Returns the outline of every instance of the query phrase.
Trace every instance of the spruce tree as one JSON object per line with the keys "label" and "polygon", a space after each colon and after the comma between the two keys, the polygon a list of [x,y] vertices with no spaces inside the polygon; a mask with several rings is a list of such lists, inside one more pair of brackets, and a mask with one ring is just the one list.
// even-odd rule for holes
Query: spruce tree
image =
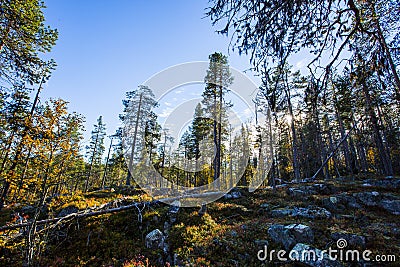
{"label": "spruce tree", "polygon": [[86,179],[84,190],[86,192],[88,189],[90,181],[92,175],[99,178],[101,168],[102,158],[105,151],[104,141],[106,134],[106,126],[103,122],[101,115],[97,120],[97,124],[94,125],[94,129],[92,130],[91,135],[90,142],[88,146],[86,146],[87,153],[86,153],[88,165],[88,169]]}
{"label": "spruce tree", "polygon": [[220,177],[221,169],[221,161],[222,157],[221,146],[222,148],[223,123],[226,118],[226,108],[231,104],[225,101],[224,97],[228,91],[228,87],[232,84],[233,78],[230,72],[227,57],[221,53],[216,52],[209,56],[209,69],[207,70],[207,74],[205,78],[206,87],[202,95],[203,97],[202,103],[204,107],[205,112],[208,112],[212,121],[212,134],[214,143],[215,155],[213,161],[213,177],[214,181]]}

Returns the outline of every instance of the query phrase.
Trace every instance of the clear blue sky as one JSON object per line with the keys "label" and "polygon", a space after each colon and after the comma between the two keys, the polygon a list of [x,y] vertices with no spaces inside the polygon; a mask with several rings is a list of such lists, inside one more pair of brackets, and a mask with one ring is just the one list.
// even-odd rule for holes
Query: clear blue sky
{"label": "clear blue sky", "polygon": [[[59,39],[50,56],[56,60],[58,66],[42,95],[44,99],[51,97],[56,98],[60,97],[70,102],[69,109],[82,114],[86,117],[86,128],[85,141],[87,141],[91,130],[98,116],[102,115],[107,126],[107,133],[112,135],[119,124],[118,114],[122,111],[122,101],[126,91],[134,89],[154,74],[172,65],[192,61],[207,61],[209,54],[218,51],[228,54],[228,38],[215,33],[216,28],[212,27],[209,18],[204,18],[204,10],[207,6],[207,1],[190,1],[186,0],[162,1],[142,1],[120,0],[116,1],[94,0],[47,0],[45,12],[47,24],[59,30]],[[230,53],[229,59],[231,66],[243,70],[249,68],[248,57],[240,57],[235,53]]]}

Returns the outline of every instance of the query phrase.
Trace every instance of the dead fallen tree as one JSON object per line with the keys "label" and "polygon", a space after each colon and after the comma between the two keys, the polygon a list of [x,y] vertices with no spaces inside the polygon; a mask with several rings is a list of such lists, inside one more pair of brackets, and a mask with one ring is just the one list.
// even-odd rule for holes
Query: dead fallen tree
{"label": "dead fallen tree", "polygon": [[[86,210],[70,214],[63,217],[53,218],[46,219],[37,221],[35,225],[40,225],[52,223],[60,224],[61,222],[69,220],[74,219],[84,218],[94,216],[105,214],[118,212],[132,209],[136,208],[138,209],[140,205],[146,205],[146,203],[152,203],[150,202],[138,202],[140,203],[135,203],[130,205],[122,206],[121,207],[102,210],[94,211],[90,211]],[[16,228],[21,228],[30,226],[33,222],[26,222],[22,223],[9,225],[7,225],[0,227],[0,231],[18,229]]]}
{"label": "dead fallen tree", "polygon": [[[145,207],[149,207],[161,202],[166,203],[170,203],[176,200],[179,200],[187,198],[195,198],[208,197],[214,195],[223,195],[223,192],[207,192],[203,193],[187,195],[184,195],[176,197],[165,198],[151,201],[135,202],[131,204],[114,208],[101,209],[105,207],[110,206],[118,200],[115,200],[111,202],[104,204],[97,208],[102,210],[94,210],[91,208],[81,211],[73,213],[67,215],[62,217],[52,218],[36,221],[35,225],[42,225],[46,224],[55,223],[50,227],[54,227],[62,223],[70,220],[95,216],[111,213],[114,213],[134,209],[138,209],[138,218],[141,218],[141,214]],[[20,228],[29,227],[34,223],[32,222],[23,222],[23,223],[7,225],[0,227],[0,232],[7,230],[11,230]]]}
{"label": "dead fallen tree", "polygon": [[315,180],[318,175],[323,169],[329,161],[335,154],[338,150],[342,144],[348,137],[352,131],[356,126],[357,125],[359,120],[352,126],[352,127],[338,143],[335,148],[334,148],[330,154],[323,162],[320,167],[316,172],[310,179],[311,180]]}

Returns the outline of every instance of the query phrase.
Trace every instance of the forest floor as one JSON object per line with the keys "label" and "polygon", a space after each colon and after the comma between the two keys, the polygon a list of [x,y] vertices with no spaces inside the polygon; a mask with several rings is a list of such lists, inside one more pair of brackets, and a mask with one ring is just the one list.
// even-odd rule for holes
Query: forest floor
{"label": "forest floor", "polygon": [[[45,231],[38,243],[41,251],[40,259],[36,259],[39,266],[293,266],[296,262],[289,260],[283,261],[275,255],[262,261],[258,257],[275,250],[285,249],[289,253],[291,249],[297,249],[300,242],[321,250],[331,248],[339,249],[370,250],[371,263],[361,259],[357,261],[346,259],[334,261],[324,259],[319,265],[315,262],[305,262],[306,266],[399,266],[400,262],[400,178],[379,178],[370,176],[355,179],[345,178],[330,181],[280,185],[275,192],[270,188],[262,188],[250,194],[246,188],[236,188],[227,196],[207,206],[207,212],[203,215],[198,214],[199,208],[180,208],[176,215],[171,212],[171,207],[161,203],[146,206],[141,214],[135,209],[67,221]],[[127,188],[115,188],[115,190],[106,190],[83,194],[79,193],[51,198],[42,214],[42,219],[64,215],[119,200],[116,206],[143,201],[150,201],[149,197],[139,190]],[[0,231],[0,266],[21,266],[23,261],[26,228]],[[0,212],[0,226],[12,223],[12,215],[17,212],[29,215],[33,207],[23,203],[10,206]],[[146,244],[146,236],[155,229],[159,229],[163,236],[151,244]],[[376,255],[385,256],[388,262],[377,262]],[[346,240],[345,247],[338,247],[337,239]],[[395,258],[389,259],[392,254]]]}

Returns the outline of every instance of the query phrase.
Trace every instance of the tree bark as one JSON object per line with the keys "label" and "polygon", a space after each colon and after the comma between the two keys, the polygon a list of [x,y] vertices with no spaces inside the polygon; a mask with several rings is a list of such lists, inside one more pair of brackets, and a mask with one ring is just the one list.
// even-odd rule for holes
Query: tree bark
{"label": "tree bark", "polygon": [[371,99],[369,91],[367,87],[365,79],[362,79],[361,84],[362,89],[365,97],[366,105],[366,110],[370,117],[371,122],[373,129],[375,142],[378,150],[379,156],[383,169],[384,174],[388,176],[392,176],[393,174],[392,164],[391,163],[390,156],[387,152],[383,143],[383,140],[380,131],[377,117],[373,108]]}
{"label": "tree bark", "polygon": [[93,151],[91,161],[88,173],[86,179],[85,185],[84,192],[87,192],[89,184],[89,180],[91,175],[92,170],[95,158],[95,153],[97,152],[97,148],[99,133],[99,128],[98,130],[95,141],[95,145],[93,149]]}
{"label": "tree bark", "polygon": [[[273,140],[272,121],[271,114],[269,114],[270,121],[269,122],[269,146],[270,152],[271,168],[270,175],[272,187],[274,192],[276,191],[276,187],[275,170],[275,162],[274,157],[275,159],[274,153]],[[267,111],[270,112],[270,110]],[[264,173],[262,174],[265,175]],[[264,167],[263,170],[264,171]]]}
{"label": "tree bark", "polygon": [[107,174],[107,170],[110,154],[110,153],[112,146],[113,139],[111,136],[110,140],[110,144],[107,156],[106,161],[105,167],[102,180],[101,188],[105,189],[104,188],[105,186],[105,182]]}
{"label": "tree bark", "polygon": [[[343,151],[345,159],[346,169],[349,174],[353,175],[353,169],[351,165],[351,162],[349,150],[349,146],[346,138],[343,143]],[[338,105],[336,95],[334,95],[333,98],[335,111],[339,126],[339,129],[342,139],[345,135],[345,130],[342,118],[338,108]]]}
{"label": "tree bark", "polygon": [[356,136],[358,136],[358,141],[354,146],[353,142],[354,143],[351,137],[350,138],[349,147],[350,145],[350,152],[355,154],[354,159],[354,160],[357,164],[357,154],[359,159],[359,164],[361,172],[366,173],[368,170],[368,165],[366,157],[365,146],[362,133],[361,132],[359,128],[357,127],[356,122],[353,111],[352,113],[352,123],[354,127]]}
{"label": "tree bark", "polygon": [[[321,124],[320,123],[318,110],[315,104],[314,109],[314,118],[317,129],[317,136],[318,144],[320,151],[320,158],[321,164],[323,163],[326,158],[326,149],[323,141],[322,134]],[[329,177],[329,172],[328,165],[325,165],[323,169],[323,174],[326,180],[327,180],[331,177]]]}
{"label": "tree bark", "polygon": [[292,137],[292,143],[293,161],[293,165],[294,179],[296,182],[300,180],[300,174],[298,158],[298,150],[297,146],[298,142],[297,139],[297,135],[294,120],[293,110],[292,107],[291,98],[289,90],[289,88],[286,88],[285,93],[286,93],[288,108],[289,115],[291,118],[290,126]]}
{"label": "tree bark", "polygon": [[137,115],[136,119],[135,128],[133,139],[131,155],[129,160],[128,173],[126,179],[126,185],[130,186],[131,184],[131,179],[132,175],[131,172],[133,163],[133,159],[134,155],[136,142],[137,138],[138,126],[140,117],[141,107],[142,103],[143,93],[141,93],[140,96],[138,107]]}

